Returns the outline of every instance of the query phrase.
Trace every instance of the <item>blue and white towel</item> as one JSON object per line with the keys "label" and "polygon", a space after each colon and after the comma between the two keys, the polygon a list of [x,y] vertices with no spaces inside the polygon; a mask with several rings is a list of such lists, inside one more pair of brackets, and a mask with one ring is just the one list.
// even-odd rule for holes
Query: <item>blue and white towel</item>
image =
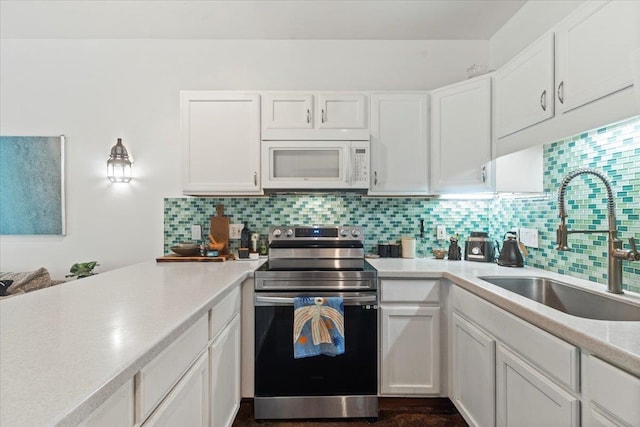
{"label": "blue and white towel", "polygon": [[295,297],[294,302],[294,322],[293,335],[294,359],[316,356],[321,354],[332,356],[343,354],[345,350],[344,333],[344,308],[343,297]]}

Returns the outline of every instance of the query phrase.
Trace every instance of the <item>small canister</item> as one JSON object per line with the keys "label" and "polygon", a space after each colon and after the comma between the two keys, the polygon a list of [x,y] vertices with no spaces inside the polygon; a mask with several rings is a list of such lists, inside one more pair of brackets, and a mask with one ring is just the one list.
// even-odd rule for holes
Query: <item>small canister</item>
{"label": "small canister", "polygon": [[390,257],[395,258],[401,257],[400,256],[400,244],[396,243],[390,243],[389,246],[389,251]]}
{"label": "small canister", "polygon": [[402,258],[415,258],[416,250],[416,239],[412,237],[401,237],[402,251]]}
{"label": "small canister", "polygon": [[383,258],[388,257],[389,257],[389,244],[385,243],[382,243],[378,244],[378,255]]}

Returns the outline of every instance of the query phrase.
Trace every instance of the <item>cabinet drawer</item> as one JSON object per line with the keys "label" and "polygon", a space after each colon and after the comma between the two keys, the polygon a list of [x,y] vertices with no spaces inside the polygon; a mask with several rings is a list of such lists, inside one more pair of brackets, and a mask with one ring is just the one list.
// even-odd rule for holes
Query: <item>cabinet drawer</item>
{"label": "cabinet drawer", "polygon": [[241,300],[240,290],[240,286],[238,286],[233,289],[213,306],[211,312],[209,328],[210,333],[208,338],[212,340],[222,331],[236,313],[239,313]]}
{"label": "cabinet drawer", "polygon": [[381,280],[380,299],[381,302],[407,302],[430,303],[439,303],[439,280],[411,280],[405,279],[397,280],[393,280]]}
{"label": "cabinet drawer", "polygon": [[534,366],[547,373],[562,385],[577,392],[579,388],[579,349],[572,345],[470,293],[454,285],[452,289],[453,306],[456,311],[479,325],[508,346],[515,350]]}
{"label": "cabinet drawer", "polygon": [[144,421],[187,370],[195,359],[208,344],[208,334],[207,315],[203,315],[199,320],[138,372],[135,378],[136,409],[136,424]]}

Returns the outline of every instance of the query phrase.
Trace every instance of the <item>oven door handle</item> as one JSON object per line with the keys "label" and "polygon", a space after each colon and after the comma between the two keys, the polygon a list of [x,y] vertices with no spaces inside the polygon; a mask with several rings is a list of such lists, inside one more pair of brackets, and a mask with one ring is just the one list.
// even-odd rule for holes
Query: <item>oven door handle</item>
{"label": "oven door handle", "polygon": [[[255,301],[256,305],[294,305],[294,297],[288,297],[266,296],[255,295]],[[377,295],[369,295],[367,296],[347,296],[343,297],[344,305],[356,305],[377,304]]]}

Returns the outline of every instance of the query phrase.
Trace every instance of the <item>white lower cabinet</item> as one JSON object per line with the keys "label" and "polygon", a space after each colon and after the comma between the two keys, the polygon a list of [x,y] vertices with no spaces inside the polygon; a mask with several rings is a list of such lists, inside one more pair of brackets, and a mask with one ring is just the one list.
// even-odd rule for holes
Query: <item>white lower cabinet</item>
{"label": "white lower cabinet", "polygon": [[240,315],[238,313],[212,342],[209,348],[209,355],[211,375],[210,393],[211,399],[211,427],[226,427],[231,426],[239,408],[240,402],[241,376],[241,340]]}
{"label": "white lower cabinet", "polygon": [[591,355],[583,353],[582,358],[582,385],[583,403],[582,412],[583,426],[587,427],[612,426],[640,426],[640,379]]}
{"label": "white lower cabinet", "polygon": [[164,426],[169,427],[178,426],[209,427],[209,373],[207,352],[205,351],[163,401],[142,426],[147,427],[159,427]]}
{"label": "white lower cabinet", "polygon": [[134,390],[133,380],[131,378],[103,403],[97,409],[93,411],[89,417],[79,424],[79,427],[107,427],[118,426],[125,427],[134,425],[134,398],[133,394]]}
{"label": "white lower cabinet", "polygon": [[578,398],[565,391],[505,346],[498,344],[496,352],[496,398],[497,426],[537,427],[542,426],[580,426],[579,411],[580,407]]}
{"label": "white lower cabinet", "polygon": [[440,307],[426,304],[438,304],[439,284],[437,280],[381,280],[381,298],[380,317],[381,329],[380,364],[380,395],[422,396],[427,395],[438,395],[440,391]]}
{"label": "white lower cabinet", "polygon": [[451,398],[467,422],[472,426],[495,426],[495,339],[456,313],[454,313],[452,324],[452,389]]}
{"label": "white lower cabinet", "polygon": [[579,349],[457,286],[453,286],[450,292],[450,304],[453,309],[452,317],[450,366],[452,378],[451,399],[467,422],[473,426],[485,427],[498,426],[534,427],[545,426],[580,426],[579,363]]}

